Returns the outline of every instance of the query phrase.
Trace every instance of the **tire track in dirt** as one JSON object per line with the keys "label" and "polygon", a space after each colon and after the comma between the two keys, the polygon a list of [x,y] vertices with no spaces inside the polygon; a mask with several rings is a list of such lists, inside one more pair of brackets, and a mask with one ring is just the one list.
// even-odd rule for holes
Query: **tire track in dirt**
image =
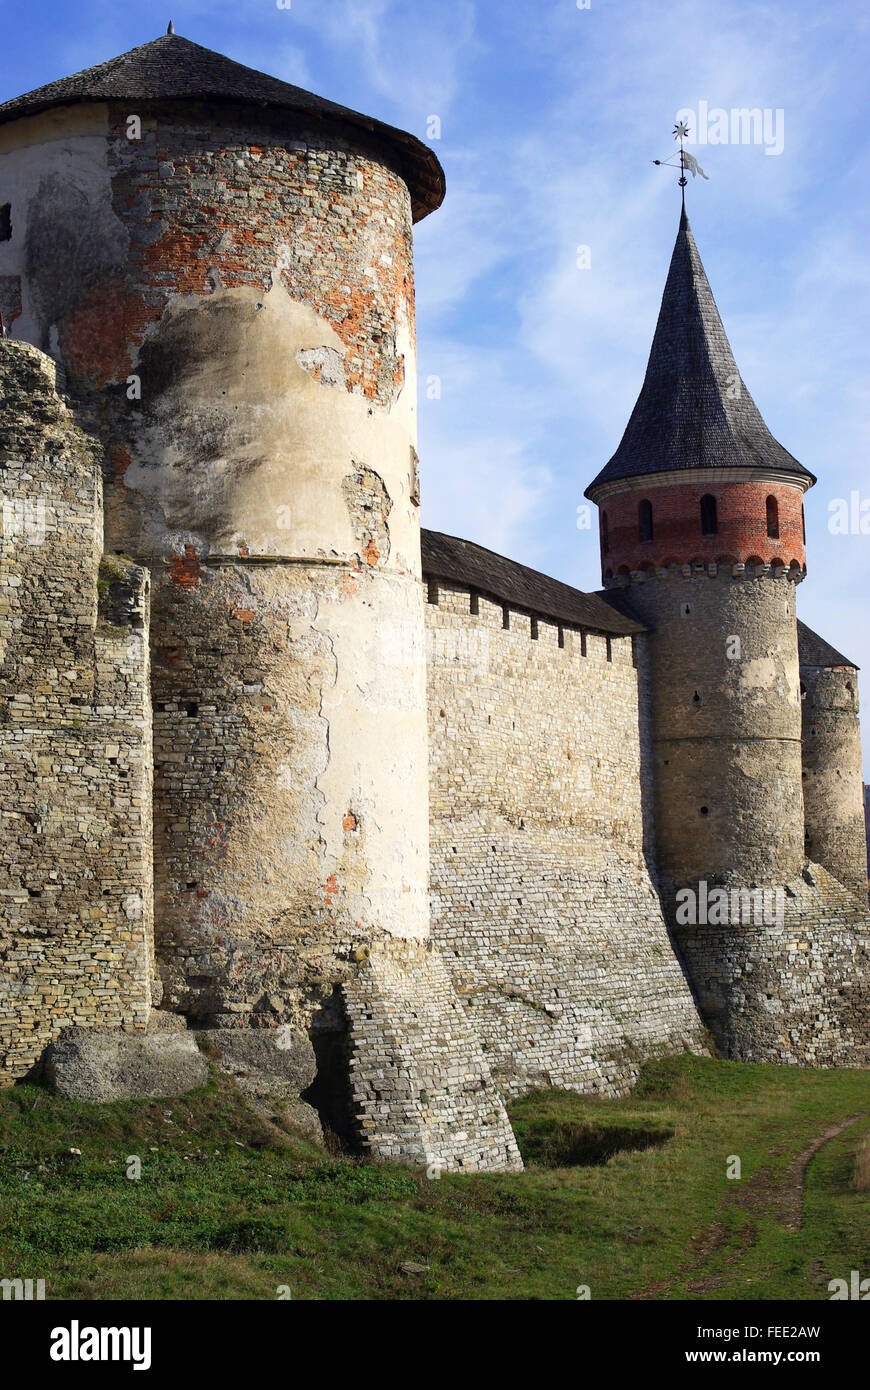
{"label": "tire track in dirt", "polygon": [[[807,1169],[811,1161],[825,1145],[849,1128],[867,1117],[867,1111],[847,1117],[818,1134],[795,1156],[782,1176],[778,1177],[768,1169],[760,1169],[743,1188],[728,1193],[721,1206],[735,1206],[752,1215],[772,1215],[790,1231],[798,1231],[803,1223],[803,1206]],[[722,1284],[725,1275],[704,1272],[710,1261],[727,1243],[729,1231],[724,1221],[713,1219],[697,1239],[692,1257],[668,1278],[657,1282],[630,1296],[632,1300],[656,1299],[668,1294],[679,1281],[691,1279],[686,1288],[692,1295],[710,1292]],[[734,1264],[738,1264],[755,1243],[757,1231],[755,1221],[750,1221],[739,1234],[738,1241],[732,1252]]]}

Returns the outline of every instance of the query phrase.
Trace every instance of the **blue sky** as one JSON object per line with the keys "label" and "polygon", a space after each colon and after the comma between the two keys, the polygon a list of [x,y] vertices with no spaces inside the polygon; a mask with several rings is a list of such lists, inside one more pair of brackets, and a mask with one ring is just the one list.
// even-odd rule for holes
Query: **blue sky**
{"label": "blue sky", "polygon": [[[680,110],[755,108],[780,113],[781,153],[766,154],[762,142],[692,147],[709,177],[686,190],[693,230],[742,374],[775,436],[820,479],[807,498],[808,577],[798,594],[800,616],[863,667],[862,695],[870,711],[870,623],[867,606],[870,536],[830,534],[828,504],[855,491],[870,504],[867,343],[870,314],[867,219],[870,15],[860,1],[651,4],[644,0],[527,0],[295,0],[284,10],[273,0],[166,0],[166,14],[147,4],[0,0],[4,52],[0,96],[7,98],[158,37],[171,16],[178,34],[426,137],[430,116],[441,119],[441,139],[431,141],[447,173],[447,202],[417,228],[417,291],[424,524],[480,542],[586,589],[600,584],[596,532],[577,530],[576,513],[584,487],[615,449],[641,384],[679,214],[675,173],[650,162],[672,154],[672,126]],[[426,381],[440,377],[441,399],[427,399]],[[589,268],[577,266],[580,246],[588,247]]]}

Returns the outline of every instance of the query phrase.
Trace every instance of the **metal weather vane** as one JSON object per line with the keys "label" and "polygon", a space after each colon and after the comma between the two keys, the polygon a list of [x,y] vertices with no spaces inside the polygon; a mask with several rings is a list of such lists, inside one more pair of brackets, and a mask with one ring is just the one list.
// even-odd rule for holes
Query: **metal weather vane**
{"label": "metal weather vane", "polygon": [[680,167],[680,175],[678,183],[681,189],[682,205],[685,210],[685,188],[687,184],[686,172],[690,172],[693,178],[699,175],[707,181],[708,177],[692,154],[686,151],[683,143],[689,136],[689,127],[687,122],[680,122],[675,125],[673,132],[674,139],[679,140],[679,166],[675,165],[673,160],[669,158],[664,160],[656,159],[651,162],[657,166]]}

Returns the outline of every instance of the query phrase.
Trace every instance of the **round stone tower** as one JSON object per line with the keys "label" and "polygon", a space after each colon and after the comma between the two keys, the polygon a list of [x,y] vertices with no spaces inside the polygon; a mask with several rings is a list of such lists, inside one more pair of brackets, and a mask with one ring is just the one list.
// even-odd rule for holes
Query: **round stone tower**
{"label": "round stone tower", "polygon": [[13,335],[51,352],[62,368],[81,423],[104,442],[105,547],[151,570],[151,694],[153,707],[155,947],[164,1004],[206,1027],[276,1027],[279,1050],[314,1045],[318,1065],[309,1095],[331,1127],[385,1157],[437,1163],[440,1169],[522,1167],[519,1153],[481,1048],[428,937],[428,759],[417,455],[412,224],[441,203],[445,181],[436,157],[414,137],[210,52],[171,33],[155,42],[0,107],[0,307]]}
{"label": "round stone tower", "polygon": [[607,587],[630,587],[631,605],[653,632],[649,642],[659,870],[668,889],[696,885],[702,880],[767,885],[784,882],[800,871],[804,854],[801,782],[801,737],[795,587],[806,571],[801,497],[815,479],[771,436],[740,377],[687,221],[683,212],[643,387],[617,452],[586,491],[599,506],[603,579]]}
{"label": "round stone tower", "polygon": [[12,235],[0,248],[0,304],[12,334],[50,351],[64,367],[69,390],[106,446],[106,549],[132,556],[152,570],[156,932],[167,1003],[210,1023],[290,1019],[331,987],[333,951],[352,953],[380,937],[422,940],[427,934],[427,758],[417,465],[412,223],[441,202],[444,176],[434,155],[408,135],[240,65],[173,34],[0,107],[0,197]]}
{"label": "round stone tower", "polygon": [[807,856],[823,865],[854,893],[863,906],[867,901],[867,847],[864,816],[861,744],[858,711],[858,674],[856,666],[799,620],[798,629],[803,727],[803,785]]}
{"label": "round stone tower", "polygon": [[823,867],[805,860],[796,585],[805,575],[802,497],[815,480],[769,433],[739,374],[686,218],[683,212],[643,386],[618,451],[586,491],[599,506],[603,579],[616,605],[645,622],[649,635],[638,643],[641,688],[650,692],[657,861],[663,901],[702,1015],[724,1054],[740,1060],[865,1064],[870,1041],[868,921],[852,894]]}

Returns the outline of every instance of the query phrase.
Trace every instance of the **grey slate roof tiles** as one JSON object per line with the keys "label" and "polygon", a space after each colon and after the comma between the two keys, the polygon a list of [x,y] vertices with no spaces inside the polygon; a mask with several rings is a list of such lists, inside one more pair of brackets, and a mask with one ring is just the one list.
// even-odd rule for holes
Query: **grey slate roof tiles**
{"label": "grey slate roof tiles", "polygon": [[837,667],[846,666],[858,670],[856,664],[847,658],[800,620],[797,620],[799,661],[801,666],[822,667]]}
{"label": "grey slate roof tiles", "polygon": [[596,487],[605,482],[659,472],[705,468],[759,468],[780,470],[815,482],[813,476],[772,436],[742,381],[686,217],[683,212],[670,265],[643,385],[617,451],[585,491],[592,498]]}

